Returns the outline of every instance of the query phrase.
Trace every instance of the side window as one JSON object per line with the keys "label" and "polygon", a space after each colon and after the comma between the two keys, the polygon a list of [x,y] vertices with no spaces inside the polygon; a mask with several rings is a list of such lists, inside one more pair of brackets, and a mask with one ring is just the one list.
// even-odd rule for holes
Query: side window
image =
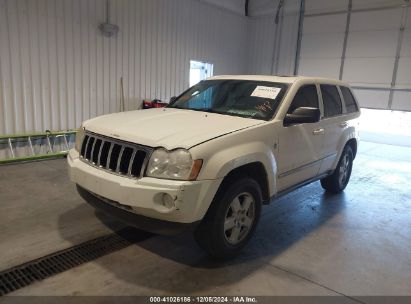
{"label": "side window", "polygon": [[310,107],[319,108],[318,97],[317,91],[315,85],[308,85],[301,87],[297,92],[295,96],[287,113],[287,114],[291,114],[294,110],[300,107]]}
{"label": "side window", "polygon": [[345,87],[340,87],[344,100],[347,113],[351,113],[356,112],[358,111],[358,107],[356,103],[353,95],[349,88]]}
{"label": "side window", "polygon": [[324,117],[330,117],[342,114],[342,105],[339,93],[336,86],[332,85],[320,85],[323,100],[324,106]]}

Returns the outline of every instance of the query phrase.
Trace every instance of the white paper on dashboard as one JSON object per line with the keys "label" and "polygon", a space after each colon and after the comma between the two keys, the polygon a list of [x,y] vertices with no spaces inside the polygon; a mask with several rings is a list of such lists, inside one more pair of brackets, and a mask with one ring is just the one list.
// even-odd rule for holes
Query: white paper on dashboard
{"label": "white paper on dashboard", "polygon": [[261,86],[257,86],[251,95],[251,96],[256,97],[265,98],[274,99],[277,97],[281,90],[281,88],[273,87]]}

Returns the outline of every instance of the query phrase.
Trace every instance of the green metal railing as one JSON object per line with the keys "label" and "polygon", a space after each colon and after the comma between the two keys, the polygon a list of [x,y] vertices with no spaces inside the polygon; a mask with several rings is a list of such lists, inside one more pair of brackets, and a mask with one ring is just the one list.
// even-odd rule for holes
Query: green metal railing
{"label": "green metal railing", "polygon": [[[58,131],[51,131],[47,130],[46,132],[40,132],[23,134],[5,135],[0,135],[0,151],[7,151],[11,157],[0,159],[0,165],[13,163],[60,157],[67,155],[69,149],[71,144],[75,140],[70,140],[71,138],[75,139],[76,130]],[[18,149],[28,151],[27,155],[22,156],[17,154]],[[63,149],[58,149],[58,145],[63,146]],[[45,147],[46,152],[39,150],[44,150],[43,147]],[[63,142],[59,142],[61,138]],[[35,153],[37,149],[39,153]]]}

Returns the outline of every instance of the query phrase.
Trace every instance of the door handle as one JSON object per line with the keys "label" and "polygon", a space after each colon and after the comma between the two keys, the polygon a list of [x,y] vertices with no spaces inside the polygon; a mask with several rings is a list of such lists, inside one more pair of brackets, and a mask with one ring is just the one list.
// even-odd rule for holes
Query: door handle
{"label": "door handle", "polygon": [[347,122],[343,122],[338,125],[342,128],[344,128],[348,126],[348,123]]}
{"label": "door handle", "polygon": [[323,128],[320,128],[313,130],[313,134],[316,135],[320,135],[324,134],[324,129]]}

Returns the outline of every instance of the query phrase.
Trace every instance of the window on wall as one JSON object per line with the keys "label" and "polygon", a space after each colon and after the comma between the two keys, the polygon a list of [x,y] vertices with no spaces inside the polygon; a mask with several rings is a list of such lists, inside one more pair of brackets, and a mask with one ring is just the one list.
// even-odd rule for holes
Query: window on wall
{"label": "window on wall", "polygon": [[213,76],[213,64],[211,63],[204,62],[192,60],[190,62],[190,72],[189,77],[190,84],[189,82],[190,87],[194,86],[196,84],[202,80],[203,80],[209,77]]}
{"label": "window on wall", "polygon": [[324,116],[326,117],[330,117],[342,114],[342,105],[338,90],[336,86],[332,85],[320,85],[323,100],[324,110]]}

